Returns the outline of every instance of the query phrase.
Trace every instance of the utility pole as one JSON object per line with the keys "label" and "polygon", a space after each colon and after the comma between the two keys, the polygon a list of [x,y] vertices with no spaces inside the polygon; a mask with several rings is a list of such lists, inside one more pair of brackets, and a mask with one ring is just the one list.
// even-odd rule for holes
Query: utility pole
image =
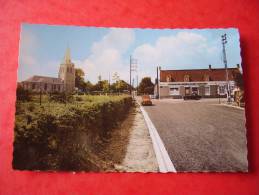
{"label": "utility pole", "polygon": [[157,92],[156,99],[159,99],[160,95],[159,88],[159,74],[161,67],[159,66],[157,66],[157,76],[156,80],[157,88]]}
{"label": "utility pole", "polygon": [[131,69],[132,63],[132,57],[130,55],[130,96],[132,92],[131,79],[131,75],[132,67]]}
{"label": "utility pole", "polygon": [[131,80],[132,76],[132,73],[133,71],[137,71],[137,60],[131,57],[133,56],[130,56],[130,57],[130,94],[132,94],[132,84],[131,86],[132,82],[132,78]]}
{"label": "utility pole", "polygon": [[137,84],[136,88],[137,94],[138,96],[138,74],[136,77]]}
{"label": "utility pole", "polygon": [[110,96],[110,73],[109,71],[109,75],[108,86],[108,92]]}
{"label": "utility pole", "polygon": [[229,80],[228,69],[227,64],[227,60],[226,53],[225,44],[227,44],[227,38],[226,34],[225,34],[221,36],[222,40],[223,52],[223,60],[225,67],[226,75],[227,91],[227,100],[229,104],[230,102],[230,91]]}

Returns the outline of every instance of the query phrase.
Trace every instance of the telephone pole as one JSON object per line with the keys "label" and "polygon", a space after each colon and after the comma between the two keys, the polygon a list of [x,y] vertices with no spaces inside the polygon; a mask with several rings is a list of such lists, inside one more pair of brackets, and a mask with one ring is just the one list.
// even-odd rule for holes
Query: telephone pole
{"label": "telephone pole", "polygon": [[132,92],[131,81],[131,71],[132,61],[132,57],[130,55],[130,96]]}
{"label": "telephone pole", "polygon": [[132,57],[131,55],[130,58],[130,94],[132,94],[132,72],[137,71],[137,60],[133,58]]}
{"label": "telephone pole", "polygon": [[160,89],[159,82],[159,75],[161,68],[160,66],[157,66],[157,76],[156,80],[157,88],[157,92],[156,99],[160,99],[160,92],[159,89],[160,91],[159,87]]}
{"label": "telephone pole", "polygon": [[137,84],[136,88],[137,94],[138,96],[138,74],[136,77]]}
{"label": "telephone pole", "polygon": [[222,50],[223,54],[223,62],[225,66],[226,75],[224,76],[226,76],[227,90],[227,100],[229,104],[230,102],[230,91],[229,80],[228,69],[227,64],[227,60],[226,53],[225,44],[227,44],[227,38],[226,34],[225,34],[221,36],[222,40],[223,52]]}

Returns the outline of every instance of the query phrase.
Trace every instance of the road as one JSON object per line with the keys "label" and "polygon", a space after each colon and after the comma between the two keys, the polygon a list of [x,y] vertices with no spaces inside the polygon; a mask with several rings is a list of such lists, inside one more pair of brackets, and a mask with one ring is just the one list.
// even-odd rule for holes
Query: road
{"label": "road", "polygon": [[153,100],[154,106],[144,107],[157,130],[175,167],[178,172],[187,171],[247,171],[247,145],[246,140],[245,117],[244,110],[233,108],[218,104],[218,100],[201,100],[197,101],[193,100],[184,101],[170,99],[172,100]]}

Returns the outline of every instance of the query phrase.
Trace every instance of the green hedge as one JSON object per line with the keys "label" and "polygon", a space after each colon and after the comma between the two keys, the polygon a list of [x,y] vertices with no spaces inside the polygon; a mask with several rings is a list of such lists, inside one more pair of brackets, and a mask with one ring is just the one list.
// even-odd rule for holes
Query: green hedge
{"label": "green hedge", "polygon": [[44,103],[40,106],[38,103],[30,102],[21,102],[17,101],[16,110],[14,152],[13,167],[17,169],[36,170],[98,170],[98,166],[96,161],[98,158],[98,152],[100,152],[102,143],[108,140],[111,132],[118,123],[124,119],[132,105],[132,98],[128,96],[84,96],[78,101],[70,104],[54,103]]}

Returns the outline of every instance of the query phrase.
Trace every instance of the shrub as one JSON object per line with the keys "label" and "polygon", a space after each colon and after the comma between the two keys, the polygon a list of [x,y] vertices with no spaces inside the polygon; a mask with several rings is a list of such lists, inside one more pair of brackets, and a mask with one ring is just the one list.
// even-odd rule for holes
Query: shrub
{"label": "shrub", "polygon": [[[45,103],[38,107],[31,108],[32,104],[24,103],[19,105],[21,111],[16,113],[15,130],[14,155],[13,167],[19,169],[62,170],[80,170],[97,169],[91,158],[91,154],[87,151],[97,151],[100,146],[100,141],[104,140],[109,137],[110,133],[119,122],[124,119],[132,105],[132,98],[128,96],[90,96],[86,97],[82,96],[82,100],[76,104],[67,104],[66,107],[63,103]],[[28,123],[28,115],[30,119]]]}
{"label": "shrub", "polygon": [[31,95],[29,91],[24,89],[23,87],[19,86],[18,85],[16,92],[17,100],[22,101],[30,101],[31,99]]}
{"label": "shrub", "polygon": [[64,92],[60,93],[56,93],[50,94],[49,100],[54,102],[65,103],[69,103],[73,101],[73,96],[72,94],[68,94]]}

